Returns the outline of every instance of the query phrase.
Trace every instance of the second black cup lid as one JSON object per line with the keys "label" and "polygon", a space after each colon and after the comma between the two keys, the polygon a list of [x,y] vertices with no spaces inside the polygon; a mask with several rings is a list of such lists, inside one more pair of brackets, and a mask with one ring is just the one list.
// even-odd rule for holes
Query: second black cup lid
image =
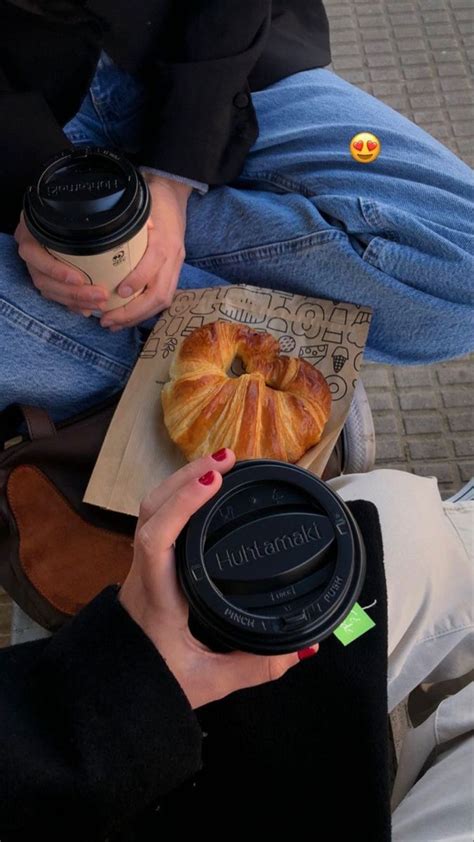
{"label": "second black cup lid", "polygon": [[178,568],[182,584],[194,614],[200,623],[225,644],[254,651],[292,651],[324,637],[340,624],[355,602],[362,586],[365,570],[365,551],[357,525],[344,503],[327,485],[312,474],[296,466],[269,460],[240,462],[224,479],[220,492],[192,518],[177,542]]}

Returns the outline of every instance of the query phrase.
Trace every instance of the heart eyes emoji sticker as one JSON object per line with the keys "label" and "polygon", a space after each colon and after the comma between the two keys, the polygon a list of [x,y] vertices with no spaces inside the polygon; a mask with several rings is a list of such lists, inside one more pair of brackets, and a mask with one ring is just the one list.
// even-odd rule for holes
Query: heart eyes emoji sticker
{"label": "heart eyes emoji sticker", "polygon": [[369,163],[375,160],[378,156],[380,154],[381,148],[380,142],[376,136],[369,132],[359,132],[351,139],[350,146],[350,151],[353,158],[357,161],[363,163]]}

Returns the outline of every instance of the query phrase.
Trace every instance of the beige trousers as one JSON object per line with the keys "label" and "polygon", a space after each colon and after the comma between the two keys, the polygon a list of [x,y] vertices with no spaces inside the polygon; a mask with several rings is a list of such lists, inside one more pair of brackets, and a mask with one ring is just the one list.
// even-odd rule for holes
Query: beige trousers
{"label": "beige trousers", "polygon": [[[473,547],[474,502],[455,504],[441,502],[435,479],[417,477],[403,472],[380,470],[369,473],[338,478],[329,484],[345,499],[364,499],[373,501],[378,508],[382,527],[388,598],[388,690],[389,712],[421,684],[433,685],[429,690],[433,694],[440,682],[451,682],[474,669],[473,594]],[[393,794],[393,842],[469,842],[474,839],[474,691],[472,682],[440,702],[434,711],[417,727],[409,729],[402,746]]]}
{"label": "beige trousers", "polygon": [[[455,505],[441,502],[435,479],[417,477],[404,472],[381,470],[339,478],[329,483],[344,499],[364,499],[373,501],[379,510],[383,535],[388,598],[388,698],[390,712],[421,683],[435,685],[464,675],[473,668],[473,610],[472,531],[474,516],[474,502]],[[418,727],[409,730],[402,747],[393,796],[393,842],[472,842],[474,837],[473,804],[473,754],[474,702],[471,684],[440,702],[436,710]],[[20,642],[47,634],[16,610],[12,642]]]}

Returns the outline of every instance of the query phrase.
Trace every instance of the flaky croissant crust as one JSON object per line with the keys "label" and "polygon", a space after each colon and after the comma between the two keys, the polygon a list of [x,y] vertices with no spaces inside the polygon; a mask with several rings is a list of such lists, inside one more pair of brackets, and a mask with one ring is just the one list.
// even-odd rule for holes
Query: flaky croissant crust
{"label": "flaky croissant crust", "polygon": [[[331,396],[328,384],[320,372],[304,360],[280,355],[278,342],[271,334],[218,320],[196,330],[183,341],[170,367],[170,380],[162,390],[164,421],[170,436],[189,460],[214,452],[223,447],[233,448],[238,459],[259,458],[273,458],[291,462],[297,462],[308,449],[319,441],[330,413]],[[229,377],[227,373],[235,357],[242,359],[245,372],[239,377]]]}

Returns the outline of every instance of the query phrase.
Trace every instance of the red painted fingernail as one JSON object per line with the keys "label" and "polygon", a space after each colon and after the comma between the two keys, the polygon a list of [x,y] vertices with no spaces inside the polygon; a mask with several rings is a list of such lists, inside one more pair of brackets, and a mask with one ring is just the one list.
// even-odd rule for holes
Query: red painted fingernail
{"label": "red painted fingernail", "polygon": [[224,461],[227,455],[227,448],[223,448],[212,454],[212,458],[217,461]]}
{"label": "red painted fingernail", "polygon": [[316,654],[317,650],[317,649],[312,647],[308,647],[301,650],[299,650],[297,654],[300,661],[311,657]]}
{"label": "red painted fingernail", "polygon": [[199,482],[204,485],[211,485],[214,479],[214,471],[209,471],[199,478]]}

